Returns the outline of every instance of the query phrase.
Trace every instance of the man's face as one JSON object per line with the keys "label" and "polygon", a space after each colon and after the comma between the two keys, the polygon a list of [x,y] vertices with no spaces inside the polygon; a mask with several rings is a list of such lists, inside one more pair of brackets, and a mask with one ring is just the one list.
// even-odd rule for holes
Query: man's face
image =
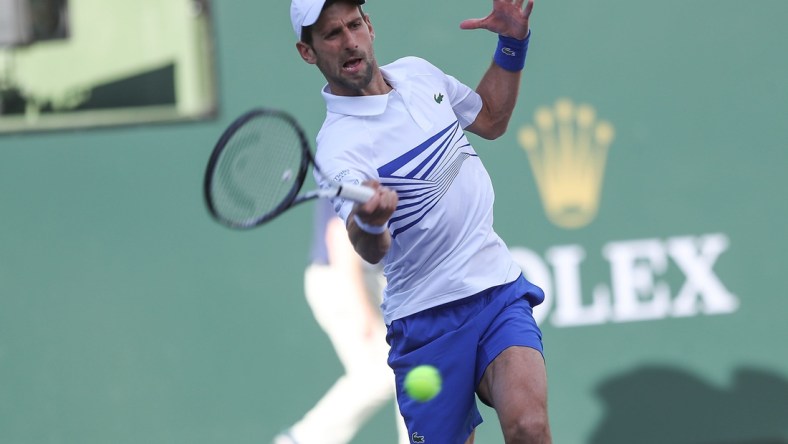
{"label": "man's face", "polygon": [[316,64],[326,79],[333,94],[349,96],[363,95],[373,79],[377,66],[372,45],[374,31],[367,17],[361,14],[357,5],[340,1],[332,4],[324,10],[312,28],[312,43],[311,47],[300,42],[297,48],[306,62]]}

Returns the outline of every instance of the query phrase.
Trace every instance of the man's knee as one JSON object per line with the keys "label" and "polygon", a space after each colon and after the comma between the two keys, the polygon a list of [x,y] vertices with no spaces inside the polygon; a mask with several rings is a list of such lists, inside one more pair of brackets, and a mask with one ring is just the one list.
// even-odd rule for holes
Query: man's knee
{"label": "man's knee", "polygon": [[503,430],[506,444],[547,444],[551,443],[551,437],[548,419],[546,414],[531,414],[521,416],[503,425]]}

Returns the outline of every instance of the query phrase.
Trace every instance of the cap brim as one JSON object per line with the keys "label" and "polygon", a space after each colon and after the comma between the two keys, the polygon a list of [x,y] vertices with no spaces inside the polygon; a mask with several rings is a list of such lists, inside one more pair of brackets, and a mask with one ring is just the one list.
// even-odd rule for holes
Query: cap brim
{"label": "cap brim", "polygon": [[[302,26],[304,27],[313,25],[318,19],[321,12],[324,7],[325,3],[324,1],[320,8],[314,8],[309,11],[305,16],[302,22]],[[361,5],[365,4],[365,0],[353,0],[357,5]]]}
{"label": "cap brim", "polygon": [[[298,38],[301,38],[300,28],[311,26],[317,21],[323,8],[325,4],[325,0],[319,7],[314,7],[310,10],[307,13],[302,20],[301,25],[299,29],[294,29]],[[357,5],[361,5],[365,4],[365,0],[353,0]]]}

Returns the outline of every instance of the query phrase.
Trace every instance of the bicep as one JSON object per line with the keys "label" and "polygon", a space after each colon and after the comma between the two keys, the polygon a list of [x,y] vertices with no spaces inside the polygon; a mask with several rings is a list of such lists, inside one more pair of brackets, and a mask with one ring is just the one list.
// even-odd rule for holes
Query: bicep
{"label": "bicep", "polygon": [[482,98],[477,92],[450,75],[445,75],[445,81],[446,87],[453,110],[462,128],[466,129],[470,128],[477,119],[480,112],[482,112],[483,106]]}

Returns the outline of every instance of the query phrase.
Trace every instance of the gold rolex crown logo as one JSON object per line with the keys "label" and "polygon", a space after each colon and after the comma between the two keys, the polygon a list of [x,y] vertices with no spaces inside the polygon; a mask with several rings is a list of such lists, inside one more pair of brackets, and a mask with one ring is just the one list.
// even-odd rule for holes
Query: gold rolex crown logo
{"label": "gold rolex crown logo", "polygon": [[519,143],[527,153],[546,214],[550,221],[563,228],[579,228],[588,224],[595,218],[598,209],[605,166],[608,150],[615,136],[611,123],[597,120],[596,111],[588,104],[575,105],[570,99],[559,99],[553,108],[541,107],[535,113],[534,124],[522,127],[518,134]]}

